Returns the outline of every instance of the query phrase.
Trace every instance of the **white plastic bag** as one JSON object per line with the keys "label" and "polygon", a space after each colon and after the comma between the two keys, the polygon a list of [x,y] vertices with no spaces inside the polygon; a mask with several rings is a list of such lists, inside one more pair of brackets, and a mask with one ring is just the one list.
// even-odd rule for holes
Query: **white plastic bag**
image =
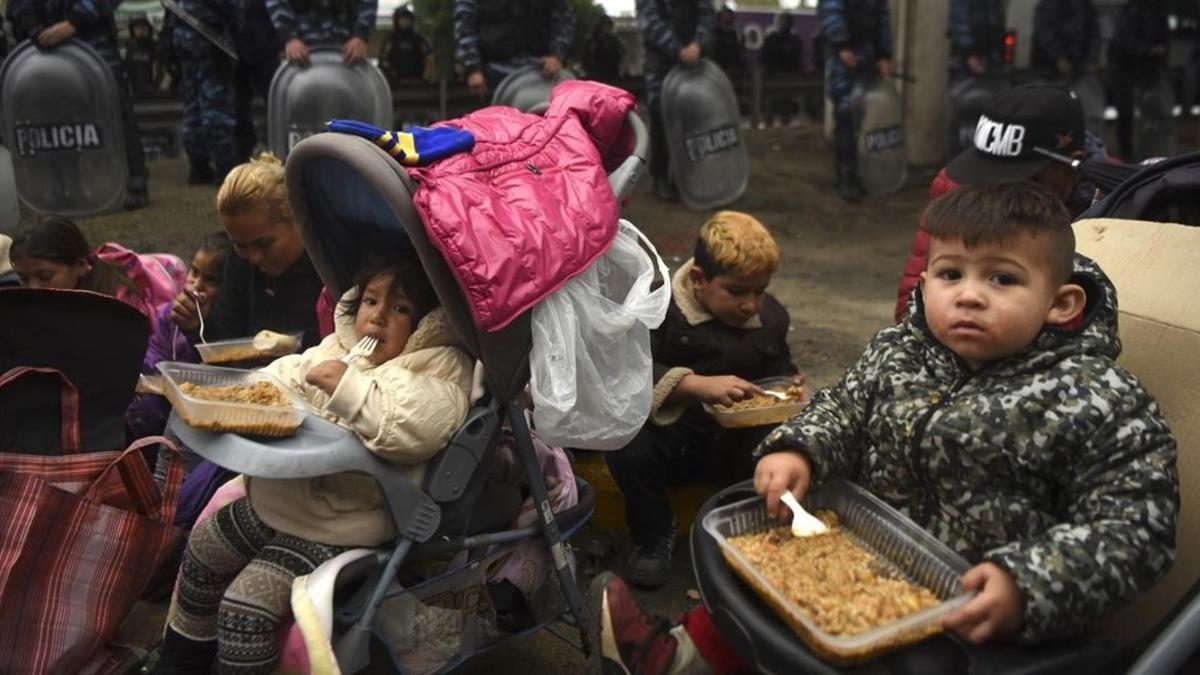
{"label": "white plastic bag", "polygon": [[[587,269],[537,305],[532,313],[531,390],[534,405],[533,418],[539,435],[550,444],[579,448],[609,450],[626,446],[648,419],[653,391],[650,330],[661,325],[670,301],[670,276],[665,264],[645,236],[629,222],[621,219],[611,248]],[[656,269],[662,277],[661,286],[652,290]]]}

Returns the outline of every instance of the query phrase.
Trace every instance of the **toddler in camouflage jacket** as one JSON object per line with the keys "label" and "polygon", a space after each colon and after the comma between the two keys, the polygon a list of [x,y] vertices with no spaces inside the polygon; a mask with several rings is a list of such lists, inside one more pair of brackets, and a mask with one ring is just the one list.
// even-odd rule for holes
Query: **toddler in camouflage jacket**
{"label": "toddler in camouflage jacket", "polygon": [[1053,195],[1030,183],[962,186],[929,206],[930,256],[907,320],[879,332],[838,384],[818,393],[803,412],[774,431],[760,446],[754,484],[775,514],[784,489],[798,495],[834,474],[853,480],[896,507],[975,564],[962,581],[979,595],[945,621],[946,627],[972,643],[1011,638],[1033,641],[1084,629],[1096,617],[1133,600],[1163,577],[1173,561],[1179,498],[1175,442],[1153,398],[1115,360],[1120,351],[1114,288],[1095,263],[1076,255],[1067,211]]}

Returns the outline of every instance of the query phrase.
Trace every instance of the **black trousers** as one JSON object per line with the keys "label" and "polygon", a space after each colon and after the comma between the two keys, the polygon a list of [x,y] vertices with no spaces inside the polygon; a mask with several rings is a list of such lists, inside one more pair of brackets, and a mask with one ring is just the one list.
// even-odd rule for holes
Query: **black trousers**
{"label": "black trousers", "polygon": [[128,192],[146,193],[148,185],[148,172],[140,135],[133,109],[131,91],[129,82],[122,70],[115,69],[114,73],[117,77],[126,157],[129,175]]}
{"label": "black trousers", "polygon": [[753,450],[774,427],[768,426],[745,429],[724,429],[711,423],[700,423],[686,416],[669,427],[647,423],[633,440],[622,449],[606,453],[605,458],[611,475],[623,494],[627,524],[635,544],[649,546],[665,537],[671,531],[672,515],[668,499],[668,485],[702,480],[715,481],[723,486],[752,477],[756,462],[752,456]]}
{"label": "black trousers", "polygon": [[279,65],[278,61],[267,60],[257,63],[239,62],[234,72],[234,79],[236,102],[236,145],[240,162],[249,159],[258,141],[253,114],[253,100],[256,93],[266,102],[268,98],[271,81]]}

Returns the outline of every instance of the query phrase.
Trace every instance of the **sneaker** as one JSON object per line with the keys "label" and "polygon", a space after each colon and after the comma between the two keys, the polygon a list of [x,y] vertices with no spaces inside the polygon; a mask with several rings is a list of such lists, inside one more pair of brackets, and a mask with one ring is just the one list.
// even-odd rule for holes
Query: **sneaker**
{"label": "sneaker", "polygon": [[609,675],[661,675],[667,672],[673,662],[678,644],[676,638],[670,633],[671,623],[665,619],[648,614],[641,610],[628,587],[620,578],[606,571],[593,580],[589,588],[591,652],[589,659],[589,673]]}
{"label": "sneaker", "polygon": [[625,575],[627,580],[637,586],[648,589],[656,589],[662,586],[667,582],[671,569],[672,556],[675,539],[676,529],[673,522],[672,527],[667,535],[650,546],[636,546],[627,559],[625,569]]}

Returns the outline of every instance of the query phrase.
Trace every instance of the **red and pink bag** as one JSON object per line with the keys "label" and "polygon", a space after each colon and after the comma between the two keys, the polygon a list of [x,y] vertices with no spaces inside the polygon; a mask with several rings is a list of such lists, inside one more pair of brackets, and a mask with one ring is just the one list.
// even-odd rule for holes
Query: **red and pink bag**
{"label": "red and pink bag", "polygon": [[[0,388],[31,372],[57,374],[63,381],[61,456],[0,452],[0,562],[0,671],[7,673],[80,673],[93,658],[104,658],[100,650],[114,634],[181,533],[172,524],[184,471],[177,448],[165,437],[146,437],[124,450],[80,453],[79,406],[77,388],[55,369],[19,367],[0,375]],[[142,455],[142,448],[161,443],[171,450],[163,490],[158,489]]]}

